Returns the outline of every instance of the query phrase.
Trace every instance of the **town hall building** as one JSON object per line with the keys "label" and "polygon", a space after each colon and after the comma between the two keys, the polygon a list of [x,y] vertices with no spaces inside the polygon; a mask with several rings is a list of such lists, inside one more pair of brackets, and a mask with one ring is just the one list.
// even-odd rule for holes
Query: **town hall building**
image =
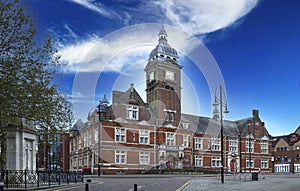
{"label": "town hall building", "polygon": [[[112,91],[112,101],[110,105],[105,95],[100,102],[88,115],[87,122],[77,121],[70,131],[70,170],[87,170],[94,174],[98,172],[102,174],[113,174],[121,172],[128,173],[141,173],[153,169],[193,169],[205,171],[219,171],[221,167],[221,153],[220,120],[218,110],[214,110],[213,118],[182,113],[181,94],[182,85],[181,80],[182,65],[180,65],[178,52],[168,44],[166,31],[163,25],[158,35],[158,44],[150,53],[147,64],[144,70],[146,74],[146,103],[140,96],[132,83],[126,91]],[[260,119],[258,110],[253,110],[252,116],[240,120],[232,121],[227,120],[223,121],[224,139],[224,168],[226,172],[240,172],[263,171],[268,172],[272,171],[271,160],[271,138],[264,124]]]}

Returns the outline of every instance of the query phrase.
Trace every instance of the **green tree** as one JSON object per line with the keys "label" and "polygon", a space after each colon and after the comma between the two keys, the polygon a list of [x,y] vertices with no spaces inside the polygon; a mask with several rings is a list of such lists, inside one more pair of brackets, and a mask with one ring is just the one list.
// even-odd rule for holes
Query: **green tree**
{"label": "green tree", "polygon": [[59,71],[62,66],[59,61],[59,57],[54,47],[50,37],[45,37],[45,41],[42,45],[35,43],[36,29],[34,20],[29,12],[24,9],[24,5],[18,0],[1,0],[0,3],[0,92],[0,130],[1,152],[0,159],[1,165],[1,169],[5,168],[6,154],[6,130],[12,125],[19,125],[20,118],[24,118],[33,121],[35,125],[40,131],[47,132],[54,132],[70,126],[72,118],[71,106],[66,97],[58,89],[57,85],[53,83],[54,79],[58,77]]}

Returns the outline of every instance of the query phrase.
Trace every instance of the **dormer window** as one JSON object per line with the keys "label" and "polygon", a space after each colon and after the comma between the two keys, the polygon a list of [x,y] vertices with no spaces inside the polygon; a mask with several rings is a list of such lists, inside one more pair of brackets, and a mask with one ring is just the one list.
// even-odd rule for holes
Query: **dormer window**
{"label": "dormer window", "polygon": [[183,130],[184,129],[188,129],[189,127],[189,123],[187,123],[183,122],[182,125]]}
{"label": "dormer window", "polygon": [[127,106],[126,114],[126,118],[129,119],[136,120],[140,119],[138,117],[138,113],[139,109],[138,106],[130,105]]}

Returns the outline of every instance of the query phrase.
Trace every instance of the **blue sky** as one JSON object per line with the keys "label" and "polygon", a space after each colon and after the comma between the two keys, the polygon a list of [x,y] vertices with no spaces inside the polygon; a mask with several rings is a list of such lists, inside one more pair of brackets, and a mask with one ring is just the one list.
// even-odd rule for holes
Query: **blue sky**
{"label": "blue sky", "polygon": [[252,109],[259,109],[261,119],[265,121],[268,131],[273,135],[290,134],[300,125],[300,64],[300,1],[296,0],[238,0],[211,1],[201,0],[182,1],[178,0],[155,0],[151,1],[133,0],[60,0],[51,1],[31,0],[24,0],[36,18],[38,33],[38,41],[46,34],[51,34],[56,40],[58,50],[67,66],[63,70],[63,78],[58,81],[63,91],[71,96],[74,106],[75,118],[86,120],[87,114],[105,93],[110,100],[112,90],[126,91],[132,81],[145,101],[145,74],[143,70],[147,61],[149,53],[157,45],[158,34],[163,18],[165,23],[169,44],[178,50],[180,57],[180,63],[183,67],[182,76],[183,95],[182,107],[184,112],[204,116],[211,116],[213,92],[219,82],[226,87],[227,99],[230,113],[224,118],[234,120],[252,116]]}

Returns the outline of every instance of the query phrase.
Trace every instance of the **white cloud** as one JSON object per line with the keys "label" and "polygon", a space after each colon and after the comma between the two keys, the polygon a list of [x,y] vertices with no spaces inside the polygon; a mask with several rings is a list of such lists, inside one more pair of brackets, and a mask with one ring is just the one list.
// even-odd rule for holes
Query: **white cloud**
{"label": "white cloud", "polygon": [[[76,34],[71,30],[69,26],[65,25],[72,36],[76,38],[73,44],[65,45],[60,49],[61,59],[68,64],[65,71],[72,72],[107,71],[120,72],[124,66],[130,62],[134,62],[133,58],[137,58],[143,55],[143,59],[147,59],[147,55],[150,51],[157,43],[157,34],[160,28],[151,28],[150,24],[146,24],[139,27],[133,27],[128,34],[127,28],[116,31],[103,38],[97,36],[93,36],[81,41],[77,40]],[[195,35],[209,33],[230,26],[251,11],[257,3],[257,0],[224,0],[220,1],[202,0],[190,0],[189,3],[178,0],[171,1],[167,0],[160,1],[140,2],[144,7],[146,3],[148,9],[138,12],[131,13],[140,15],[130,15],[130,13],[120,10],[118,13],[124,15],[128,18],[140,16],[145,12],[153,12],[150,7],[157,8],[160,4],[166,15],[166,19],[172,23],[172,25],[179,27],[183,31]],[[69,0],[91,10],[95,11],[100,14],[111,17],[115,12],[104,5],[95,1],[85,0]],[[175,48],[193,48],[193,45],[180,33],[173,32],[173,30],[167,30],[169,42]],[[122,33],[122,30],[127,31]],[[114,35],[116,33],[119,35]]]}
{"label": "white cloud", "polygon": [[111,18],[117,17],[120,18],[120,16],[115,12],[109,9],[102,4],[100,3],[96,3],[95,1],[87,0],[68,0],[74,3],[76,3],[80,5],[97,13],[106,17]]}
{"label": "white cloud", "polygon": [[228,27],[247,14],[256,6],[258,0],[224,0],[220,1],[204,0],[191,0],[187,3],[186,1],[176,0],[171,1],[165,0],[159,3],[166,11],[166,18],[170,20],[172,24],[179,26],[183,30],[191,34],[203,34],[211,32]]}
{"label": "white cloud", "polygon": [[138,62],[145,61],[147,58],[149,53],[154,46],[157,42],[157,36],[158,30],[151,30],[151,27],[136,26],[131,28],[133,30],[122,29],[103,38],[101,38],[94,36],[89,38],[89,39],[62,47],[59,52],[61,56],[61,61],[68,64],[65,68],[66,72],[103,72],[107,71],[114,72],[121,72],[124,67],[133,63]]}

